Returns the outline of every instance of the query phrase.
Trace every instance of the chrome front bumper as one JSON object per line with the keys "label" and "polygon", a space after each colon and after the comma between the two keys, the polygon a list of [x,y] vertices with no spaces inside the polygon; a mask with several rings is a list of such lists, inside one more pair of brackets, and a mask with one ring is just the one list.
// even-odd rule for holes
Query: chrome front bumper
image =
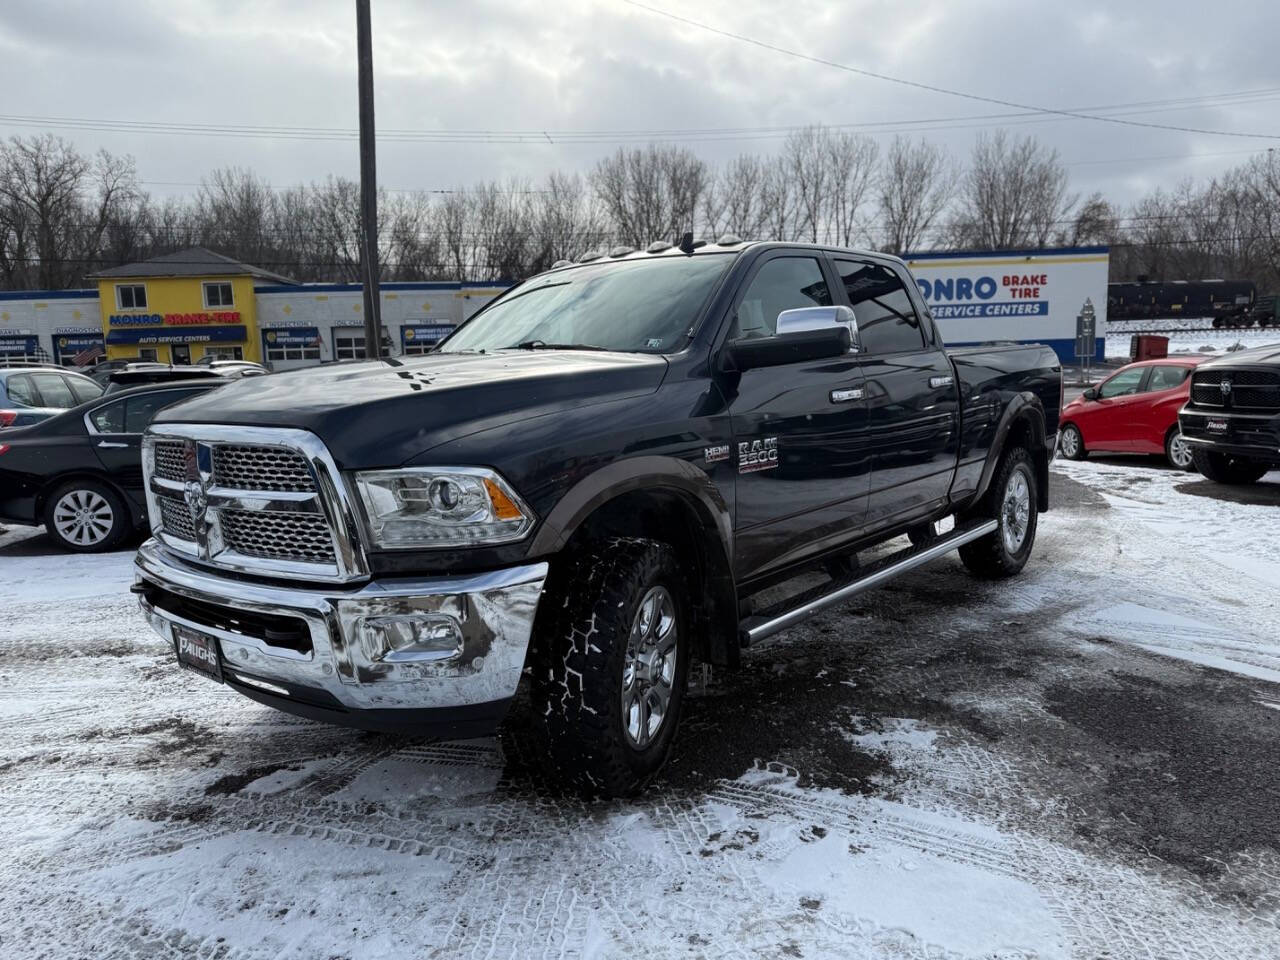
{"label": "chrome front bumper", "polygon": [[[448,725],[451,716],[496,723],[514,694],[520,678],[548,565],[541,563],[458,577],[376,580],[357,587],[273,586],[216,575],[187,562],[153,539],[143,544],[136,557],[135,589],[148,622],[171,644],[175,626],[218,637],[225,681],[244,694],[290,712],[370,729],[427,729],[437,720]],[[461,630],[459,652],[445,659],[379,658],[363,639],[366,619],[423,615],[451,616]],[[266,617],[290,618],[311,641],[289,648],[274,643],[251,623]]]}

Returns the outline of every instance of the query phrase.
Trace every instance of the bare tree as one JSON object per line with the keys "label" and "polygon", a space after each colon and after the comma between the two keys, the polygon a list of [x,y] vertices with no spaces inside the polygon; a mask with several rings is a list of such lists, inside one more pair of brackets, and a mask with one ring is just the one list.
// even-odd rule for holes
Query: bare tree
{"label": "bare tree", "polygon": [[902,136],[896,136],[890,145],[881,168],[878,184],[878,205],[881,223],[885,234],[883,246],[889,252],[900,254],[919,249],[923,241],[945,210],[953,194],[959,175],[955,164],[943,149],[922,139],[915,143]]}
{"label": "bare tree", "polygon": [[613,232],[619,242],[639,248],[659,239],[675,240],[681,233],[694,230],[700,199],[707,186],[708,172],[706,165],[686,148],[650,145],[645,148],[627,150],[620,148],[617,153],[599,162],[591,175],[591,182]]}
{"label": "bare tree", "polygon": [[969,168],[961,184],[959,214],[953,225],[953,240],[957,245],[982,249],[1001,249],[1044,246],[1049,240],[1055,225],[1064,221],[1079,199],[1067,193],[1067,174],[1056,150],[1044,146],[1031,135],[1015,142],[1002,129],[993,134],[979,133]]}
{"label": "bare tree", "polygon": [[865,136],[828,132],[825,138],[824,148],[828,171],[827,177],[830,233],[830,239],[843,246],[853,246],[855,239],[870,235],[862,222],[861,211],[876,174],[879,148],[875,141]]}
{"label": "bare tree", "polygon": [[533,202],[532,223],[534,241],[529,271],[534,272],[545,269],[561,259],[575,260],[597,245],[604,232],[603,217],[596,199],[580,175],[555,172],[549,175]]}

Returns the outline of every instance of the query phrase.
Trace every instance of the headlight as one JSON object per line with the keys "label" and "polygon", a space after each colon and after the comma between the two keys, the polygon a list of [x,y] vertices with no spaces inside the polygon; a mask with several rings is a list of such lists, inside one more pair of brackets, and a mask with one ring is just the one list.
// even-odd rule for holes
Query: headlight
{"label": "headlight", "polygon": [[533,525],[534,515],[500,475],[486,468],[444,467],[358,472],[354,479],[363,502],[373,546],[385,548],[440,547],[499,544],[521,539]]}

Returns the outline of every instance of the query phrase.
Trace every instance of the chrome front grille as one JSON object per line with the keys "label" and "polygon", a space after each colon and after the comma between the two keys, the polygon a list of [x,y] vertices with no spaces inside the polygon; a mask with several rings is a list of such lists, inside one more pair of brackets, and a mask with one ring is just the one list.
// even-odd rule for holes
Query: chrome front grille
{"label": "chrome front grille", "polygon": [[160,442],[155,445],[155,475],[166,480],[181,482],[185,480],[186,474],[186,467],[183,444],[179,442]]}
{"label": "chrome front grille", "polygon": [[184,501],[165,496],[158,499],[161,518],[160,527],[167,532],[178,538],[192,543],[196,541],[194,522]]}
{"label": "chrome front grille", "polygon": [[316,489],[315,481],[304,457],[298,452],[280,447],[252,445],[218,445],[213,448],[213,480],[216,485],[240,490],[310,492]]}
{"label": "chrome front grille", "polygon": [[327,563],[333,560],[333,547],[328,524],[323,516],[315,514],[224,509],[219,514],[223,538],[228,547],[247,556],[292,561]]}
{"label": "chrome front grille", "polygon": [[301,430],[227,426],[162,424],[153,428],[145,437],[143,462],[153,533],[170,549],[200,562],[243,573],[321,581],[347,581],[367,575],[367,562],[351,532],[357,528],[342,478],[324,446],[314,435]]}

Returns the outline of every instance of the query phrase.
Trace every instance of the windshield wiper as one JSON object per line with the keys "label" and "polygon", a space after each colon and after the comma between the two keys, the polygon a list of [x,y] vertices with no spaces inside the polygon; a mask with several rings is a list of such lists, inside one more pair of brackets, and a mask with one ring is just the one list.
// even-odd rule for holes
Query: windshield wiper
{"label": "windshield wiper", "polygon": [[609,351],[611,348],[591,344],[579,343],[551,343],[538,339],[533,339],[516,344],[511,349],[534,350],[576,350]]}

